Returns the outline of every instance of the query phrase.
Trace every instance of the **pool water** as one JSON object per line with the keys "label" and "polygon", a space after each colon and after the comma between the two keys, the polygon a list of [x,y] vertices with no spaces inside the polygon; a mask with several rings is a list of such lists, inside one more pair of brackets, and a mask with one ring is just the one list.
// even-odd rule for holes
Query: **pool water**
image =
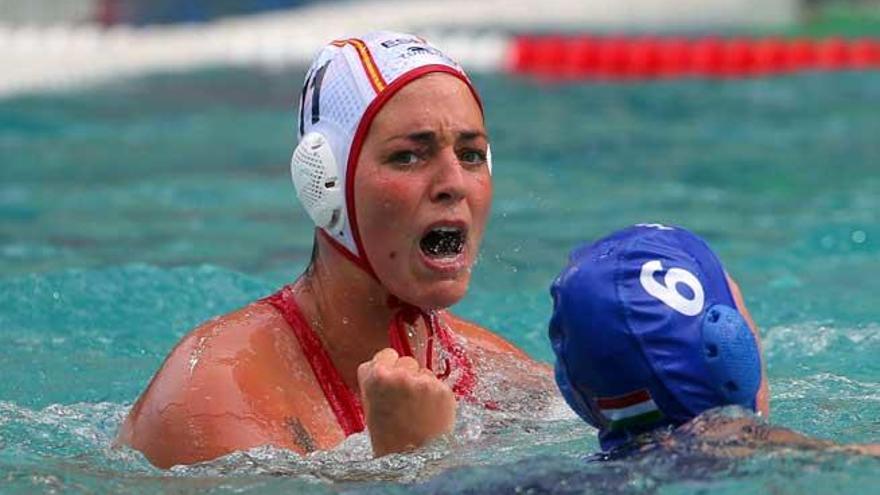
{"label": "pool water", "polygon": [[[663,457],[588,466],[582,457],[598,448],[593,433],[559,403],[541,417],[491,415],[464,408],[455,444],[438,444],[418,453],[370,460],[367,439],[355,435],[338,449],[306,458],[268,447],[192,467],[163,471],[152,468],[138,453],[110,445],[121,419],[176,341],[197,323],[263,296],[298,276],[310,255],[312,231],[292,192],[287,165],[294,138],[293,110],[302,72],[218,69],[182,75],[154,76],[60,94],[27,96],[0,101],[0,493],[72,492],[390,492],[582,491],[621,493],[864,492],[880,483],[880,459],[818,452],[769,452],[719,465],[677,464]],[[540,360],[551,361],[545,326],[550,310],[548,286],[573,246],[635,222],[658,222],[685,225],[708,239],[739,283],[764,336],[772,393],[773,422],[817,437],[842,442],[880,442],[880,180],[880,73],[803,74],[754,81],[676,81],[622,84],[549,84],[497,75],[475,77],[485,99],[495,159],[494,210],[469,295],[455,310],[507,337]]]}

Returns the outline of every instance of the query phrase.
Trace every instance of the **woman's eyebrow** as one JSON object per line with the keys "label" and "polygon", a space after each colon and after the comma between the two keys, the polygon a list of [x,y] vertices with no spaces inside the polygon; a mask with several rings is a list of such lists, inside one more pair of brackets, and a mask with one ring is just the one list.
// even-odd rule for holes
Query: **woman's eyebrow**
{"label": "woman's eyebrow", "polygon": [[[427,131],[421,131],[393,136],[387,139],[386,142],[403,139],[421,144],[429,144],[438,141],[435,131],[425,130]],[[486,138],[486,133],[480,130],[465,130],[457,132],[456,140],[472,140],[480,138]]]}
{"label": "woman's eyebrow", "polygon": [[486,139],[487,137],[485,132],[478,130],[467,130],[459,132],[458,137],[459,140],[472,140],[480,138]]}
{"label": "woman's eyebrow", "polygon": [[416,142],[422,144],[430,143],[436,141],[436,136],[435,132],[431,131],[418,131],[416,132],[392,136],[385,140],[387,142],[402,139]]}

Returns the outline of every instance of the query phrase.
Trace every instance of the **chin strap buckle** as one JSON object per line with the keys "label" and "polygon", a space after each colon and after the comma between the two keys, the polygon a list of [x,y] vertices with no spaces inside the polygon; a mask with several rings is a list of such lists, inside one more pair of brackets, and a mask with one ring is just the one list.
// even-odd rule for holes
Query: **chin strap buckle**
{"label": "chin strap buckle", "polygon": [[[439,328],[436,318],[431,314],[413,305],[402,301],[394,295],[388,295],[388,307],[396,310],[389,326],[389,340],[392,347],[397,351],[400,356],[406,356],[415,357],[406,332],[407,326],[415,326],[419,317],[424,321],[427,331],[427,340],[425,362],[425,366],[433,372],[433,349],[434,337]],[[435,375],[441,380],[447,378],[451,372],[451,366],[448,358],[444,359],[445,368],[442,374]]]}

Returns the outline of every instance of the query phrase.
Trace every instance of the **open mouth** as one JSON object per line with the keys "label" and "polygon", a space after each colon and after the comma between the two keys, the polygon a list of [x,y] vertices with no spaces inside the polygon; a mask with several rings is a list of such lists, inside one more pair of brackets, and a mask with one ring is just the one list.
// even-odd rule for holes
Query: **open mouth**
{"label": "open mouth", "polygon": [[457,227],[447,226],[439,226],[429,230],[421,239],[420,244],[420,248],[425,255],[430,258],[444,258],[457,256],[463,252],[467,237],[467,233],[465,229]]}

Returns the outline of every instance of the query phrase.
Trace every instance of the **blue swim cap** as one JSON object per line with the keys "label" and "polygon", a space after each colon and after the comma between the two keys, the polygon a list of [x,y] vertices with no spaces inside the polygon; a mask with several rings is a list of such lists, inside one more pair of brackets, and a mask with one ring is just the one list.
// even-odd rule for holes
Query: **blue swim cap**
{"label": "blue swim cap", "polygon": [[712,407],[735,404],[754,410],[761,379],[760,355],[756,341],[744,318],[738,312],[721,263],[702,239],[685,229],[655,224],[639,224],[572,251],[569,264],[550,287],[555,307],[548,332],[557,358],[555,372],[557,383],[567,402],[584,420],[599,429],[600,445],[608,451],[638,434],[665,425],[679,425]]}

